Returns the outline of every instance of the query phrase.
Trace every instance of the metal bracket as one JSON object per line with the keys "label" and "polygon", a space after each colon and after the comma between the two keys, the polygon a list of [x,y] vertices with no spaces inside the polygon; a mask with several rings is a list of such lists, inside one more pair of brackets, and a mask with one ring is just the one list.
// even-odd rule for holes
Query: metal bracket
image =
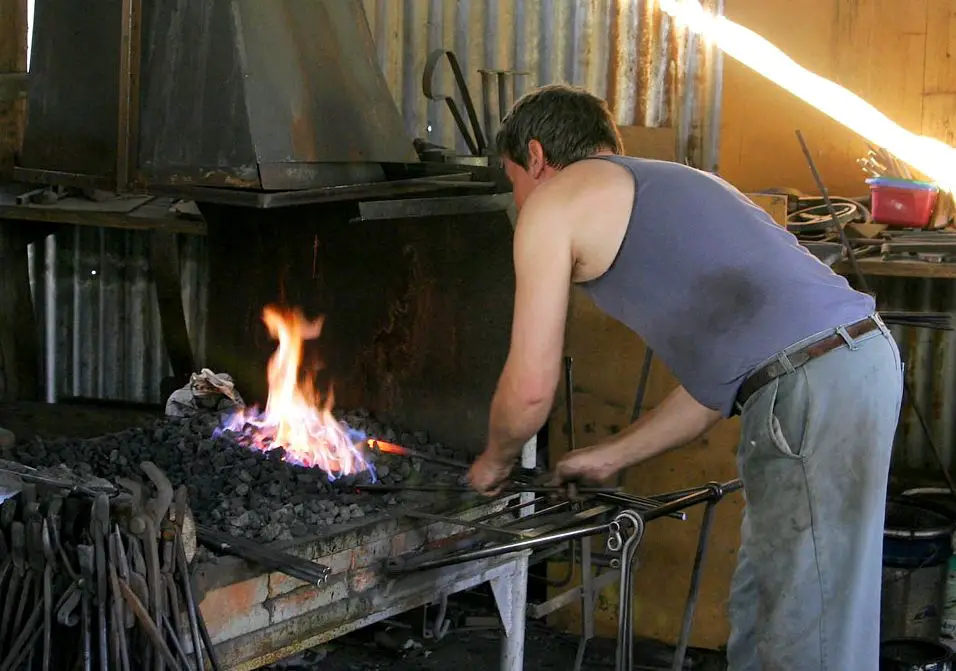
{"label": "metal bracket", "polygon": [[358,204],[359,216],[357,221],[370,221],[459,216],[482,214],[504,213],[510,215],[509,209],[513,207],[513,199],[511,194],[485,194],[481,195],[466,195],[451,197],[415,198],[392,200],[363,201]]}
{"label": "metal bracket", "polygon": [[449,631],[451,626],[451,622],[447,617],[448,595],[444,592],[440,598],[438,604],[438,613],[434,618],[430,627],[428,623],[428,605],[425,606],[423,616],[423,628],[422,633],[424,639],[429,640],[441,641]]}

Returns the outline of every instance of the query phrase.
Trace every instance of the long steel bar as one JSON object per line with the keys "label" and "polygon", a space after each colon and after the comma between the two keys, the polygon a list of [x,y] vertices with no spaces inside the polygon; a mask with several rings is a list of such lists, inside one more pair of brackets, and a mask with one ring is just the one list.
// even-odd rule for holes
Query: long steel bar
{"label": "long steel bar", "polygon": [[650,521],[666,515],[672,512],[681,510],[707,501],[715,498],[719,499],[726,495],[740,490],[743,486],[739,478],[722,484],[714,483],[713,485],[664,504],[657,508],[648,511],[642,515],[645,521]]}
{"label": "long steel bar", "polygon": [[[526,502],[519,501],[515,504],[507,506],[499,510],[477,517],[472,521],[483,523],[501,516],[512,513],[517,513],[522,510],[540,503],[547,501],[549,497],[545,496],[538,496]],[[562,502],[564,506],[571,502]]]}
{"label": "long steel bar", "polygon": [[[419,571],[429,570],[457,564],[500,556],[523,550],[534,548],[584,537],[598,535],[607,531],[611,523],[600,523],[562,530],[536,537],[507,544],[471,550],[455,555],[450,555],[415,564],[414,570]],[[394,559],[388,561],[388,568],[392,571],[403,572],[400,564]]]}
{"label": "long steel bar", "polygon": [[672,665],[672,671],[681,671],[683,667],[699,595],[701,570],[706,557],[714,514],[718,499],[707,502],[700,530],[699,539],[692,572],[690,585],[681,627]]}
{"label": "long steel bar", "polygon": [[[427,453],[416,449],[398,445],[394,447],[398,449],[394,453],[403,456],[420,459],[434,463],[445,465],[460,470],[467,471],[471,467],[468,463],[461,461]],[[388,447],[393,444],[373,439],[369,439],[368,443],[372,450],[385,454],[393,453]]]}
{"label": "long steel bar", "polygon": [[[355,490],[361,491],[382,493],[403,492],[425,492],[475,494],[474,490],[466,486],[446,485],[398,485],[376,484],[361,484],[353,486]],[[507,487],[500,493],[509,494],[531,493],[536,494],[564,494],[567,490],[561,486],[535,485],[516,485],[512,487]],[[591,487],[578,487],[578,493],[584,495],[611,493],[621,493],[615,488]]]}
{"label": "long steel bar", "polygon": [[[594,495],[598,500],[619,505],[634,507],[642,509],[650,509],[659,506],[664,502],[653,499],[614,492],[600,493]],[[679,511],[672,511],[665,516],[675,519],[682,520],[686,520],[686,513]]]}
{"label": "long steel bar", "polygon": [[800,130],[796,130],[795,133],[816,184],[825,204],[841,243],[846,251],[853,270],[860,283],[860,289],[865,293],[871,293],[864,275],[861,271],[855,255],[850,244],[843,226],[841,225],[827,189],[818,170],[808,147]]}
{"label": "long steel bar", "polygon": [[232,536],[218,531],[196,525],[197,539],[203,544],[223,553],[235,555],[271,570],[280,572],[313,585],[324,583],[331,571],[329,567],[269,548],[264,547],[250,541]]}
{"label": "long steel bar", "polygon": [[475,529],[519,538],[528,537],[534,533],[530,531],[525,531],[496,526],[466,519],[417,511],[413,511],[409,510],[402,513],[407,517],[429,521],[445,523],[462,527]]}

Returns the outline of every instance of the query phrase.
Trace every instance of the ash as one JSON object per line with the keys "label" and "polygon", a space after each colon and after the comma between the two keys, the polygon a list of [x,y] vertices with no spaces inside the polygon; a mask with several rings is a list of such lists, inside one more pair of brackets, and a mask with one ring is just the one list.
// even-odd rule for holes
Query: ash
{"label": "ash", "polygon": [[[330,528],[384,512],[411,496],[403,494],[369,494],[356,492],[353,485],[371,482],[371,475],[345,476],[332,483],[321,469],[303,467],[285,462],[281,448],[265,453],[248,446],[246,437],[228,432],[215,438],[213,434],[220,422],[219,415],[206,415],[187,419],[165,418],[142,426],[90,439],[35,440],[17,447],[13,458],[26,465],[38,468],[65,465],[81,477],[130,478],[141,482],[145,480],[137,465],[148,459],[164,471],[174,487],[186,484],[193,513],[199,524],[259,542],[290,541],[329,533]],[[394,485],[456,483],[462,473],[420,459],[368,451],[367,459],[373,463],[377,482]],[[365,411],[337,412],[335,417],[352,428],[376,438],[447,458],[468,461],[467,454],[430,442],[425,431],[409,432],[384,424]]]}

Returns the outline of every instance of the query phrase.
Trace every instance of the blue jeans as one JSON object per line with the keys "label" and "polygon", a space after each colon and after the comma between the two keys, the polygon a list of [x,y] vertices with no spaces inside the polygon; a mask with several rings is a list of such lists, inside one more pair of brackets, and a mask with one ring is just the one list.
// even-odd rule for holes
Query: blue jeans
{"label": "blue jeans", "polygon": [[872,671],[878,668],[882,543],[886,491],[891,452],[902,396],[902,372],[898,348],[883,325],[769,383],[751,397],[742,410],[738,465],[745,488],[746,505],[738,563],[731,586],[730,609],[731,632],[727,650],[729,671]]}

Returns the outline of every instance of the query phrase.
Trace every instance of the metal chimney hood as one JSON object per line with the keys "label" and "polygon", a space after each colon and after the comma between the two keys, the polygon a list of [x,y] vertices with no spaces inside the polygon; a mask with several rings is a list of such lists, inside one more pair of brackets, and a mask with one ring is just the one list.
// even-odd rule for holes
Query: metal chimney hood
{"label": "metal chimney hood", "polygon": [[122,190],[156,187],[209,187],[258,191],[302,190],[385,180],[384,164],[418,163],[419,159],[379,67],[361,0],[37,0],[28,101],[28,122],[16,174],[21,181]]}

